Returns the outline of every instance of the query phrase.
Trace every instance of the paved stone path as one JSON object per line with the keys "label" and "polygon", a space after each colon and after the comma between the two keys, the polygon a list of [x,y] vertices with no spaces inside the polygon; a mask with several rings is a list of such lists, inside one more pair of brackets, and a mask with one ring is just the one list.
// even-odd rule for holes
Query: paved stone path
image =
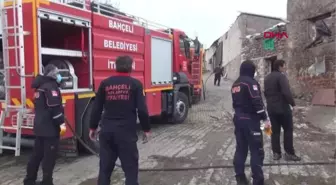
{"label": "paved stone path", "polygon": [[[140,160],[140,166],[144,168],[177,167],[181,166],[186,167],[226,164],[231,165],[235,147],[235,141],[233,131],[233,126],[231,120],[231,110],[230,82],[222,82],[222,86],[218,87],[213,86],[213,79],[211,78],[207,85],[207,93],[206,100],[201,102],[193,107],[186,122],[178,125],[160,124],[153,125],[153,137],[149,143],[143,144],[139,140]],[[141,172],[139,176],[141,185],[235,185],[233,169],[209,169],[209,170],[174,172]],[[335,166],[280,166],[264,167],[265,177],[269,185],[332,185],[336,183],[335,178]],[[301,119],[295,118],[295,146],[299,155],[303,156],[303,161],[307,162],[327,160],[332,155],[335,148],[335,137],[331,134],[324,132]],[[76,158],[60,158],[54,173],[55,185],[95,185],[98,171],[98,159],[94,156],[83,156]],[[0,185],[20,185],[24,176],[28,152],[27,154],[14,160],[11,154],[0,157]],[[116,185],[120,185],[124,184],[124,180],[123,173],[118,169],[113,175],[111,184]],[[265,153],[266,151],[265,163],[272,163],[270,148],[270,139],[265,136]],[[299,109],[298,114],[304,114],[303,109]],[[246,168],[247,175],[250,176],[250,169]]]}

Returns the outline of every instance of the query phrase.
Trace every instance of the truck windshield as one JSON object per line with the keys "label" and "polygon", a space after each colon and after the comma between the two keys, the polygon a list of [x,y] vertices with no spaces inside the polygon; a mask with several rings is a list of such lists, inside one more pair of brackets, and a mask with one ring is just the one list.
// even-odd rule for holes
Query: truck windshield
{"label": "truck windshield", "polygon": [[189,38],[186,38],[186,39],[190,44],[190,48],[191,48],[195,49],[196,55],[198,55],[201,47],[202,47],[202,45],[197,39],[193,40]]}

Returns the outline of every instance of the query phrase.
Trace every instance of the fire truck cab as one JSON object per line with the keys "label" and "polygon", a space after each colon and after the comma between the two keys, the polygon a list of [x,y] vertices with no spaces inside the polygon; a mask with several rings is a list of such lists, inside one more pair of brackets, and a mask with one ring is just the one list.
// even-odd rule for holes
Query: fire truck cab
{"label": "fire truck cab", "polygon": [[[121,55],[128,55],[134,58],[132,76],[142,82],[150,115],[167,117],[172,123],[181,123],[185,121],[193,100],[199,100],[202,92],[202,69],[203,49],[198,40],[192,40],[181,30],[173,29],[121,12],[113,7],[88,0],[3,0],[1,8],[1,28],[0,33],[2,42],[0,60],[0,95],[1,103],[0,126],[0,154],[3,149],[15,150],[15,156],[20,156],[20,145],[32,145],[31,139],[33,135],[34,106],[33,99],[34,90],[29,86],[36,75],[42,74],[44,66],[51,63],[57,66],[60,70],[63,78],[61,88],[65,113],[70,125],[81,138],[91,146],[93,146],[88,136],[88,130],[91,107],[95,97],[95,92],[102,80],[115,74],[115,59]],[[77,151],[77,140],[69,128],[63,138],[66,150]]]}

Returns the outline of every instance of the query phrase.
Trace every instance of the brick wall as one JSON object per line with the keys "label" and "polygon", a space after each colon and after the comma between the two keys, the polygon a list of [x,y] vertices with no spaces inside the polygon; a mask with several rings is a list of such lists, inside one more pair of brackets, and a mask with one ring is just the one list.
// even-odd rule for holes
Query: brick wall
{"label": "brick wall", "polygon": [[235,58],[229,63],[225,66],[225,71],[227,74],[227,78],[231,80],[235,80],[239,77],[239,73],[241,61],[241,56],[239,55]]}

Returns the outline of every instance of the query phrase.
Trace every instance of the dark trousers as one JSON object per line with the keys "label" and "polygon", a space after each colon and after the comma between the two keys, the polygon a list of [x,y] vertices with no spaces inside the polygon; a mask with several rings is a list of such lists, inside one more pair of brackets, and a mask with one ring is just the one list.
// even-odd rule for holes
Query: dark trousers
{"label": "dark trousers", "polygon": [[291,154],[295,154],[295,151],[293,145],[293,123],[292,112],[289,108],[288,110],[284,111],[284,113],[276,113],[269,111],[268,111],[272,127],[272,132],[273,132],[271,137],[272,149],[273,153],[276,153],[281,154],[280,139],[281,127],[283,128],[284,132],[284,149],[286,153]]}
{"label": "dark trousers", "polygon": [[120,136],[110,132],[101,132],[99,137],[100,147],[100,166],[98,180],[98,185],[110,185],[110,179],[115,166],[115,163],[118,157],[120,159],[122,168],[125,174],[126,181],[124,185],[139,185],[138,180],[138,167],[139,169],[138,163],[139,157],[137,145],[136,140],[131,140],[127,139],[127,134],[124,138],[120,138]]}
{"label": "dark trousers", "polygon": [[264,177],[262,168],[263,164],[264,157],[263,142],[263,138],[262,133],[260,129],[260,123],[251,119],[245,118],[247,117],[240,118],[236,115],[234,118],[235,131],[236,145],[236,149],[233,162],[236,175],[236,178],[245,178],[245,163],[248,153],[248,149],[250,149],[251,156],[250,161],[252,173],[253,181],[253,185],[264,185]]}
{"label": "dark trousers", "polygon": [[214,85],[218,84],[216,85],[219,86],[220,86],[221,76],[219,75],[215,75],[214,81]]}
{"label": "dark trousers", "polygon": [[24,185],[34,185],[37,178],[38,171],[41,161],[42,163],[43,179],[42,181],[43,185],[52,185],[53,183],[53,171],[55,166],[58,150],[60,137],[39,137],[37,136],[35,140],[34,148],[33,153],[28,163],[27,168],[27,174],[24,180]]}

